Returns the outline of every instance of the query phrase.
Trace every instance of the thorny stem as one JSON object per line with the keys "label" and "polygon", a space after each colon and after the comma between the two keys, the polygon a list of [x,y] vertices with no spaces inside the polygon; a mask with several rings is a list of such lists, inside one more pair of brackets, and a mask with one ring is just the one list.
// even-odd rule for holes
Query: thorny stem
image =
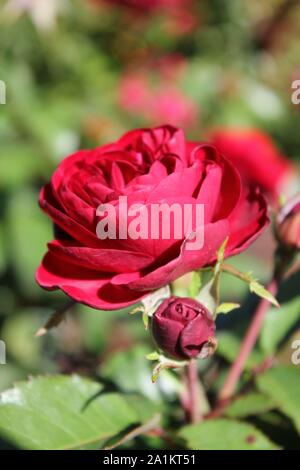
{"label": "thorny stem", "polygon": [[[265,316],[271,304],[266,299],[262,299],[259,303],[248,330],[242,344],[236,360],[231,367],[227,377],[219,395],[219,402],[226,401],[232,396],[235,391],[236,387],[244,368],[246,362],[256,342]],[[276,296],[278,289],[278,285],[279,283],[277,277],[274,277],[267,288],[269,292]]]}

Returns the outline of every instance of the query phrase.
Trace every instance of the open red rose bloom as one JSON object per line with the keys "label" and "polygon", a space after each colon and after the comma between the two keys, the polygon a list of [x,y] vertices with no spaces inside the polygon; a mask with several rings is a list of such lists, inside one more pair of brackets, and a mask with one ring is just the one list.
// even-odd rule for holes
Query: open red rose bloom
{"label": "open red rose bloom", "polygon": [[[226,252],[227,257],[245,250],[257,237],[268,223],[266,204],[264,198],[256,188],[243,188],[240,177],[234,166],[211,145],[187,142],[181,130],[168,126],[131,131],[116,142],[91,150],[80,151],[63,160],[53,175],[50,183],[43,188],[40,195],[40,205],[55,224],[56,239],[47,245],[49,249],[38,270],[36,277],[39,284],[46,289],[60,289],[75,300],[99,309],[111,310],[127,306],[139,300],[153,290],[163,286],[190,271],[212,264],[216,258],[216,253],[223,241],[228,237]],[[117,204],[120,196],[127,196],[130,205],[136,203],[147,205],[155,203],[204,204],[204,246],[198,250],[186,250],[186,239],[130,239],[100,240],[96,233],[97,218],[96,211],[99,205],[107,202]],[[192,227],[196,231],[200,227]]]}

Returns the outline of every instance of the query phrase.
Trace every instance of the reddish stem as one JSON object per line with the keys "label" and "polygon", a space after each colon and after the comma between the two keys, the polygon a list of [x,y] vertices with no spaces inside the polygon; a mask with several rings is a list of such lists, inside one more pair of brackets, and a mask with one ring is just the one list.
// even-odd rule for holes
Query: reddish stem
{"label": "reddish stem", "polygon": [[200,408],[200,404],[199,399],[200,397],[198,383],[198,373],[196,361],[191,360],[186,367],[186,384],[188,400],[187,405],[187,414],[188,419],[191,423],[195,423],[200,422],[202,418]]}
{"label": "reddish stem", "polygon": [[[238,382],[242,373],[246,362],[257,340],[265,316],[270,306],[269,300],[261,299],[242,344],[238,355],[235,362],[234,362],[229,371],[228,375],[219,395],[219,402],[227,401],[234,393]],[[269,292],[276,296],[278,289],[278,281],[275,277],[270,283],[268,287]]]}

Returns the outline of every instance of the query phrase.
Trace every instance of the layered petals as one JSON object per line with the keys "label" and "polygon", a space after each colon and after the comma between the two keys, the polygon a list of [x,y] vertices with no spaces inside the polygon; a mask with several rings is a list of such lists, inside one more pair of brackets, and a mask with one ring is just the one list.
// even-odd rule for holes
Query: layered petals
{"label": "layered petals", "polygon": [[[153,290],[162,287],[188,272],[214,263],[217,251],[224,239],[228,238],[226,257],[244,251],[267,225],[268,219],[265,200],[258,191],[244,186],[236,168],[212,145],[186,141],[182,130],[167,125],[153,129],[140,129],[129,132],[114,143],[91,150],[81,151],[63,160],[54,173],[50,182],[41,190],[39,202],[41,207],[53,221],[55,228],[55,238],[48,246],[48,251],[37,272],[36,281],[46,289],[60,289],[75,300],[99,309],[113,310],[133,304]],[[153,207],[158,210],[153,223]],[[158,211],[168,209],[162,216]],[[124,199],[127,205],[124,214]],[[102,231],[99,235],[99,223]]]}

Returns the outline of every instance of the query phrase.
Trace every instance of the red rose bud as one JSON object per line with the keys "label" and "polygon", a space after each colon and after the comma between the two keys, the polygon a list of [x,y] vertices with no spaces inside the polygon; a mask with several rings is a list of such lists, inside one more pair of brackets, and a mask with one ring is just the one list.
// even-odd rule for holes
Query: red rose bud
{"label": "red rose bud", "polygon": [[278,216],[277,236],[280,242],[285,248],[289,249],[296,250],[300,249],[300,193],[298,195],[285,204],[285,205],[281,210]]}
{"label": "red rose bud", "polygon": [[202,304],[195,300],[188,298],[171,297],[162,303],[152,318],[152,330],[155,341],[160,349],[169,356],[182,360],[189,359],[198,356],[205,358],[212,354],[216,347],[216,340],[214,336],[215,330],[215,325],[210,313]]}

